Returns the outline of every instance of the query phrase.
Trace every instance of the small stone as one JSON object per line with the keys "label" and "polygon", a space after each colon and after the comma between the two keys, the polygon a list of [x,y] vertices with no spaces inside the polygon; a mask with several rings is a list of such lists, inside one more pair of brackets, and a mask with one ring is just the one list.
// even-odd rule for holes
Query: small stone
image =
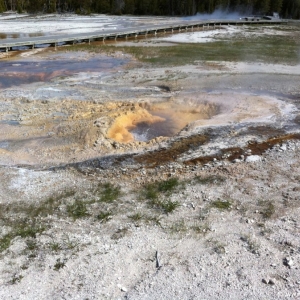
{"label": "small stone", "polygon": [[121,287],[121,291],[123,292],[127,292],[127,288],[123,287]]}
{"label": "small stone", "polygon": [[272,279],[264,279],[266,278],[262,279],[262,281],[264,284],[275,285],[275,281]]}
{"label": "small stone", "polygon": [[292,259],[288,257],[283,259],[283,263],[284,265],[289,267],[290,269],[292,267],[294,263]]}
{"label": "small stone", "polygon": [[250,163],[255,162],[257,162],[261,161],[261,157],[258,155],[252,155],[248,156],[245,160],[245,162]]}
{"label": "small stone", "polygon": [[283,151],[286,151],[287,149],[287,145],[285,144],[281,144],[283,145],[279,148]]}
{"label": "small stone", "polygon": [[271,278],[268,282],[269,285],[275,285],[275,281],[272,279]]}
{"label": "small stone", "polygon": [[234,158],[233,163],[238,163],[242,161],[239,159],[235,159]]}

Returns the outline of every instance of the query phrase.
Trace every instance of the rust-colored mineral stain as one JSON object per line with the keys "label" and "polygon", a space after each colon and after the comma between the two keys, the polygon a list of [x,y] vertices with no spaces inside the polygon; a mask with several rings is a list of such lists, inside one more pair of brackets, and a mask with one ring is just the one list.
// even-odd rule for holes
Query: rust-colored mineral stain
{"label": "rust-colored mineral stain", "polygon": [[126,112],[115,119],[113,124],[108,131],[108,138],[109,138],[121,143],[128,143],[134,141],[134,135],[129,131],[133,129],[140,123],[145,123],[149,125],[159,122],[162,122],[166,119],[156,116],[152,115],[144,109],[140,109],[133,112]]}
{"label": "rust-colored mineral stain", "polygon": [[249,142],[247,146],[243,147],[233,147],[219,150],[221,151],[215,155],[199,157],[183,162],[188,165],[203,164],[213,161],[214,157],[221,161],[225,155],[228,161],[232,161],[241,157],[247,150],[251,150],[251,155],[262,155],[266,151],[276,145],[284,142],[290,140],[300,140],[300,133],[296,133],[294,134],[289,134],[270,138],[265,141],[259,143],[257,142]]}
{"label": "rust-colored mineral stain", "polygon": [[182,154],[194,147],[198,147],[203,144],[208,142],[209,139],[208,136],[202,135],[194,135],[175,141],[171,142],[171,145],[167,148],[160,149],[136,156],[135,159],[138,163],[142,163],[149,167],[153,167],[170,162],[174,161]]}
{"label": "rust-colored mineral stain", "polygon": [[195,121],[208,119],[217,114],[219,109],[218,106],[213,103],[203,103],[199,101],[187,102],[163,101],[165,102],[147,103],[149,102],[139,104],[139,108],[135,107],[134,112],[127,112],[117,117],[108,132],[108,137],[118,142],[125,143],[136,141],[148,141],[157,137],[171,137],[178,133],[187,125]]}

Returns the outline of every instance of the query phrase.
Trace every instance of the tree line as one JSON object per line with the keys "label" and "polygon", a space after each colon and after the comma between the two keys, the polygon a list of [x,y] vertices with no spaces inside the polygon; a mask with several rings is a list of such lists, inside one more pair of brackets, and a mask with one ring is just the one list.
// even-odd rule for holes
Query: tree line
{"label": "tree line", "polygon": [[229,13],[236,12],[243,14],[269,14],[273,12],[278,12],[282,18],[291,18],[300,19],[300,0],[0,0],[0,12],[13,11],[35,13],[39,12],[46,13],[53,13],[74,12],[80,14],[100,13],[109,14],[155,15],[174,16],[190,16],[199,13],[204,13],[208,14],[212,13],[216,10],[224,11]]}

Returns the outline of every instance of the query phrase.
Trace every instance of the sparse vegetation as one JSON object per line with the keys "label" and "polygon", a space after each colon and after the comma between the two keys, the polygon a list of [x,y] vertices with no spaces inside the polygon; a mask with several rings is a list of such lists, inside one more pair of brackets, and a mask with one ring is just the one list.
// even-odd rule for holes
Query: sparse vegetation
{"label": "sparse vegetation", "polygon": [[128,218],[132,219],[134,221],[138,221],[142,219],[143,218],[143,214],[142,214],[139,212],[128,216]]}
{"label": "sparse vegetation", "polygon": [[252,237],[251,239],[250,235],[242,235],[241,238],[241,240],[247,244],[247,248],[251,253],[256,254],[257,254],[260,246],[257,241],[255,241]]}
{"label": "sparse vegetation", "polygon": [[50,242],[49,246],[52,251],[57,252],[62,249],[61,245],[59,243],[55,242],[51,243]]}
{"label": "sparse vegetation", "polygon": [[62,259],[58,258],[55,264],[53,269],[56,271],[58,271],[62,268],[65,267],[65,260],[60,260]]}
{"label": "sparse vegetation", "polygon": [[160,226],[161,224],[161,216],[153,215],[143,215],[143,219],[144,219],[146,223],[149,223]]}
{"label": "sparse vegetation", "polygon": [[194,178],[195,182],[201,184],[205,185],[206,184],[214,184],[219,185],[226,181],[225,177],[218,175],[209,175],[211,176],[206,176],[202,177],[198,176]]}
{"label": "sparse vegetation", "polygon": [[157,187],[153,184],[149,184],[145,186],[143,191],[143,195],[146,199],[151,200],[152,200],[152,201],[157,199],[159,194],[157,190]]}
{"label": "sparse vegetation", "polygon": [[218,254],[224,254],[225,252],[225,245],[221,243],[216,243],[214,247],[213,246],[213,251]]}
{"label": "sparse vegetation", "polygon": [[5,250],[10,247],[11,242],[15,237],[19,236],[23,238],[36,238],[36,234],[39,233],[43,232],[46,228],[42,226],[36,226],[38,225],[33,226],[27,225],[22,223],[20,224],[13,224],[11,225],[15,225],[10,233],[6,234],[1,238],[0,239],[0,250],[1,252]]}
{"label": "sparse vegetation", "polygon": [[231,208],[231,202],[229,201],[215,200],[217,201],[213,201],[211,204],[211,206],[220,210],[227,210]]}
{"label": "sparse vegetation", "polygon": [[158,182],[157,185],[157,191],[160,192],[165,193],[169,193],[175,190],[179,185],[180,184],[178,179],[176,178],[171,178],[171,179],[164,181]]}
{"label": "sparse vegetation", "polygon": [[188,229],[188,228],[184,220],[180,220],[175,222],[170,226],[170,229],[171,233],[182,233],[187,231]]}
{"label": "sparse vegetation", "polygon": [[102,222],[106,222],[110,220],[112,217],[112,213],[108,211],[107,212],[101,211],[96,215],[96,219]]}
{"label": "sparse vegetation", "polygon": [[205,234],[209,232],[210,231],[210,227],[208,223],[201,223],[195,222],[191,227],[192,230],[196,233],[201,234]]}
{"label": "sparse vegetation", "polygon": [[21,275],[14,275],[10,282],[10,284],[16,284],[20,282],[22,280],[23,276]]}
{"label": "sparse vegetation", "polygon": [[124,227],[126,228],[119,228],[111,237],[111,239],[116,240],[123,238],[128,232],[129,231],[128,228]]}
{"label": "sparse vegetation", "polygon": [[7,249],[10,245],[12,240],[15,236],[11,233],[5,235],[1,238],[0,239],[0,250],[1,252]]}
{"label": "sparse vegetation", "polygon": [[121,191],[120,187],[110,183],[105,183],[103,184],[99,184],[97,190],[97,194],[98,194],[100,198],[100,202],[111,203],[115,200],[117,200],[120,195],[121,195]]}
{"label": "sparse vegetation", "polygon": [[67,210],[68,216],[73,218],[75,220],[79,218],[87,217],[89,215],[86,203],[80,200],[75,200],[75,202],[74,203],[67,206]]}
{"label": "sparse vegetation", "polygon": [[34,239],[28,239],[26,242],[27,248],[29,251],[33,251],[37,249],[38,248],[37,241]]}
{"label": "sparse vegetation", "polygon": [[180,206],[180,203],[177,201],[166,200],[166,201],[159,202],[159,207],[164,210],[164,212],[168,214],[168,213],[172,213],[176,208]]}
{"label": "sparse vegetation", "polygon": [[268,201],[261,200],[263,201],[259,201],[259,205],[261,208],[261,213],[264,219],[268,219],[272,217],[275,212],[275,208],[274,204],[271,201],[267,200]]}
{"label": "sparse vegetation", "polygon": [[209,208],[207,207],[203,208],[200,210],[199,216],[199,220],[202,221],[203,221],[208,218],[209,212]]}
{"label": "sparse vegetation", "polygon": [[165,181],[157,182],[145,185],[142,192],[142,198],[149,200],[149,205],[154,208],[163,210],[166,213],[171,213],[181,204],[177,201],[173,201],[169,199],[165,199],[168,197],[178,189],[184,185],[176,178],[172,178]]}

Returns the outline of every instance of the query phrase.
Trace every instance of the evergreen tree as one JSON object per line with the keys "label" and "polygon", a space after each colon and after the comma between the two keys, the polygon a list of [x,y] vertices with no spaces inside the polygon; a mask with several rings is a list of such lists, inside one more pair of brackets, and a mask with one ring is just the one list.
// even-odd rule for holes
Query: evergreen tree
{"label": "evergreen tree", "polygon": [[4,12],[5,10],[5,5],[4,0],[0,0],[0,13]]}
{"label": "evergreen tree", "polygon": [[104,13],[150,15],[193,15],[198,12],[208,14],[213,13],[216,9],[220,9],[226,12],[232,12],[236,11],[245,14],[261,14],[277,12],[283,17],[300,18],[300,0],[0,0],[0,12],[10,10],[14,10],[32,12],[70,12],[87,13],[91,12],[100,13]]}

